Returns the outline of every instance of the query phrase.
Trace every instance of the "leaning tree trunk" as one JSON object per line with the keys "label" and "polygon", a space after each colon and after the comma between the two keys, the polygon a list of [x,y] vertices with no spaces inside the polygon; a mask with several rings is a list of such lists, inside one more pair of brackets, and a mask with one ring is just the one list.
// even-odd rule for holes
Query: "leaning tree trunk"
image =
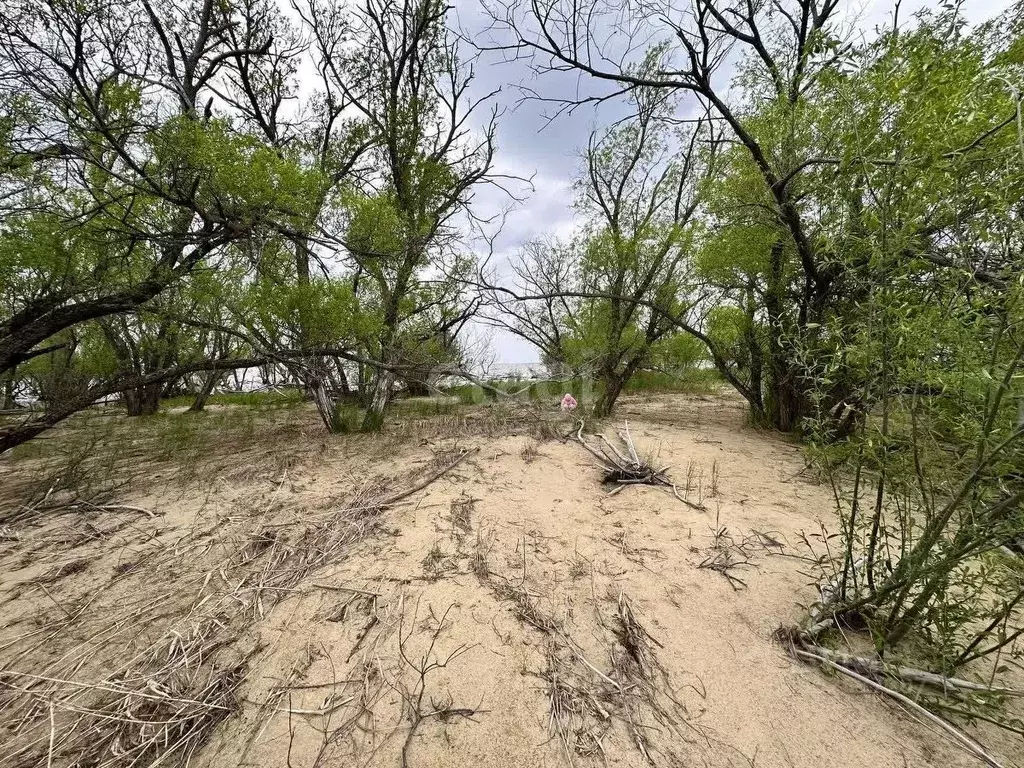
{"label": "leaning tree trunk", "polygon": [[199,412],[203,411],[206,403],[217,384],[224,376],[223,372],[211,371],[205,378],[202,386],[189,410],[191,412]]}
{"label": "leaning tree trunk", "polygon": [[329,394],[322,378],[317,376],[307,379],[305,383],[309,393],[316,406],[318,413],[328,430],[332,433],[338,431],[338,426],[336,405]]}

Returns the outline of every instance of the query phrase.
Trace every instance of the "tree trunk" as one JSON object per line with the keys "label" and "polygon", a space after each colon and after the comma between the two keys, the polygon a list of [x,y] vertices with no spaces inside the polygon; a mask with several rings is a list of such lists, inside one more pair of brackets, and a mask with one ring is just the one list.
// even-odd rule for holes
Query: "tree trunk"
{"label": "tree trunk", "polygon": [[160,395],[163,385],[161,383],[128,390],[124,392],[123,397],[129,417],[152,415],[159,411]]}
{"label": "tree trunk", "polygon": [[314,402],[320,417],[328,431],[332,433],[338,431],[336,403],[331,398],[326,383],[327,373],[323,368],[323,358],[304,358],[301,365],[291,368],[293,375],[306,392],[306,396]]}
{"label": "tree trunk", "polygon": [[783,310],[784,278],[784,250],[781,242],[776,242],[771,249],[768,283],[765,298],[765,306],[768,323],[768,394],[766,406],[766,415],[771,425],[781,431],[788,432],[795,429],[803,415],[804,398],[798,384],[797,373],[789,358],[781,337],[786,323]]}
{"label": "tree trunk", "polygon": [[2,405],[0,405],[0,410],[8,411],[17,409],[17,404],[14,398],[15,370],[13,367],[4,380],[3,387],[3,392]]}
{"label": "tree trunk", "polygon": [[773,360],[773,369],[769,389],[769,394],[767,408],[767,415],[772,426],[781,431],[788,432],[793,431],[798,426],[803,414],[804,397],[797,383],[795,374],[783,361]]}
{"label": "tree trunk", "polygon": [[200,390],[197,394],[195,399],[192,405],[189,409],[190,412],[199,412],[203,411],[207,400],[212,393],[216,385],[223,377],[223,372],[211,371],[206,377]]}
{"label": "tree trunk", "polygon": [[603,384],[603,390],[596,400],[591,414],[596,418],[605,418],[612,414],[617,400],[629,378],[630,374],[613,371],[602,372],[600,379]]}
{"label": "tree trunk", "polygon": [[391,398],[394,376],[390,371],[379,370],[374,378],[372,388],[372,395],[361,428],[363,432],[377,432],[382,428],[384,421],[384,415]]}
{"label": "tree trunk", "polygon": [[747,398],[750,411],[750,419],[754,425],[763,426],[766,419],[763,394],[764,357],[760,339],[758,338],[755,312],[756,308],[753,285],[747,287],[747,322],[744,331],[745,341],[748,349],[749,363],[749,394]]}
{"label": "tree trunk", "polygon": [[336,405],[329,395],[323,381],[319,378],[313,381],[307,382],[307,388],[316,406],[319,415],[330,433],[338,432],[338,429]]}
{"label": "tree trunk", "polygon": [[337,376],[337,387],[341,394],[345,396],[351,395],[351,390],[342,360],[334,357],[335,369]]}

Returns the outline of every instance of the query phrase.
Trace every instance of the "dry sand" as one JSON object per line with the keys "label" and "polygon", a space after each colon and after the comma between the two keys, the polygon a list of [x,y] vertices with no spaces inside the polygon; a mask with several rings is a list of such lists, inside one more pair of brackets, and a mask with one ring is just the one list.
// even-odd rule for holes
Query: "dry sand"
{"label": "dry sand", "polygon": [[[608,497],[589,455],[573,442],[538,441],[524,425],[503,436],[453,436],[421,430],[417,439],[326,438],[307,425],[297,435],[314,449],[268,476],[221,473],[215,483],[185,483],[172,472],[135,483],[126,503],[155,515],[123,509],[91,510],[88,521],[29,522],[0,530],[0,670],[71,680],[101,681],[125,659],[186,630],[218,639],[184,665],[236,670],[220,721],[192,747],[194,766],[501,766],[613,765],[806,767],[971,766],[980,764],[892,704],[854,684],[792,661],[771,637],[777,626],[796,622],[816,594],[806,541],[821,548],[822,523],[834,527],[829,492],[806,475],[799,446],[781,437],[744,428],[741,404],[727,398],[668,396],[625,400],[609,429],[628,420],[633,437],[704,512],[685,505],[664,489],[637,485]],[[80,710],[52,712],[26,676],[0,698],[0,765],[47,765],[53,740],[54,765],[67,765],[84,743],[67,735],[85,727]],[[474,452],[422,490],[337,532],[335,510],[407,488],[458,458],[466,448]],[[1022,745],[986,730],[972,731],[1009,765],[1020,764]],[[142,738],[130,728],[108,750],[112,755]],[[119,616],[127,617],[117,632],[96,633]],[[51,701],[71,690],[66,681],[48,693]],[[189,642],[162,647],[169,658]]]}

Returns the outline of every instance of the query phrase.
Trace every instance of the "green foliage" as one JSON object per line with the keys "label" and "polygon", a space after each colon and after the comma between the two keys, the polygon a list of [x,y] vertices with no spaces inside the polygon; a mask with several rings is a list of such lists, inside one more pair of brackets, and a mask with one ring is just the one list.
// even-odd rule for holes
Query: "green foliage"
{"label": "green foliage", "polygon": [[624,394],[662,393],[712,394],[718,391],[722,382],[721,378],[714,368],[688,370],[675,374],[651,370],[641,370],[634,374],[624,388]]}
{"label": "green foliage", "polygon": [[248,227],[275,215],[295,226],[300,226],[310,218],[325,182],[317,169],[305,169],[297,159],[251,136],[238,133],[227,120],[196,121],[187,116],[178,116],[169,120],[149,138],[154,160],[164,176],[173,180],[174,188],[191,191],[201,206],[216,206],[240,226]]}
{"label": "green foliage", "polygon": [[[835,171],[814,173],[804,183],[825,217],[819,242],[842,273],[843,291],[813,325],[794,327],[787,343],[804,379],[809,407],[805,424],[813,458],[834,488],[843,546],[824,559],[828,576],[823,609],[843,623],[866,627],[879,654],[897,651],[922,657],[926,666],[947,675],[982,657],[1012,658],[1021,629],[1013,611],[1023,598],[1019,567],[1003,555],[1004,547],[1018,548],[1024,534],[1024,420],[1024,375],[1024,296],[1019,262],[1024,161],[1012,103],[990,63],[1000,55],[984,44],[986,29],[971,33],[946,13],[921,16],[911,31],[888,34],[860,51],[861,67],[828,83],[827,97],[812,106],[821,126],[849,126],[838,134],[843,154]],[[833,174],[849,181],[837,186]]]}
{"label": "green foliage", "polygon": [[359,431],[362,418],[362,414],[358,406],[350,403],[339,403],[336,406],[331,427],[332,432],[338,434],[349,434]]}

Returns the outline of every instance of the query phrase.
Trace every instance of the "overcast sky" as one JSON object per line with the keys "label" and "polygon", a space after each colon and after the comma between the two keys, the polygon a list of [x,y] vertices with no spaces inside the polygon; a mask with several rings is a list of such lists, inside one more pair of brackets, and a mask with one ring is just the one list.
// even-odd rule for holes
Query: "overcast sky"
{"label": "overcast sky", "polygon": [[[535,101],[520,102],[521,92],[517,86],[526,86],[546,97],[567,97],[577,93],[598,93],[601,86],[590,78],[560,73],[534,80],[523,62],[502,62],[495,54],[482,56],[475,64],[476,90],[479,95],[500,88],[498,104],[504,111],[498,122],[497,171],[521,177],[532,177],[533,190],[528,199],[513,210],[506,220],[494,259],[501,264],[523,243],[546,233],[564,237],[572,233],[574,222],[571,184],[580,167],[580,152],[592,130],[607,124],[623,114],[621,106],[612,103],[595,110],[587,106],[549,123],[545,115],[551,108]],[[843,15],[856,21],[857,28],[867,34],[892,16],[893,0],[842,0]],[[502,364],[535,363],[539,356],[535,347],[507,332],[490,331],[492,349]],[[465,33],[482,40],[486,23],[477,0],[456,0],[457,23]],[[1012,0],[966,0],[962,10],[971,24],[990,19],[1011,5]],[[482,211],[491,211],[508,203],[494,191],[483,191],[476,196],[475,207]],[[916,9],[940,6],[937,0],[933,2],[902,2],[900,19],[908,19]],[[472,333],[478,335],[485,331],[478,326]]]}

